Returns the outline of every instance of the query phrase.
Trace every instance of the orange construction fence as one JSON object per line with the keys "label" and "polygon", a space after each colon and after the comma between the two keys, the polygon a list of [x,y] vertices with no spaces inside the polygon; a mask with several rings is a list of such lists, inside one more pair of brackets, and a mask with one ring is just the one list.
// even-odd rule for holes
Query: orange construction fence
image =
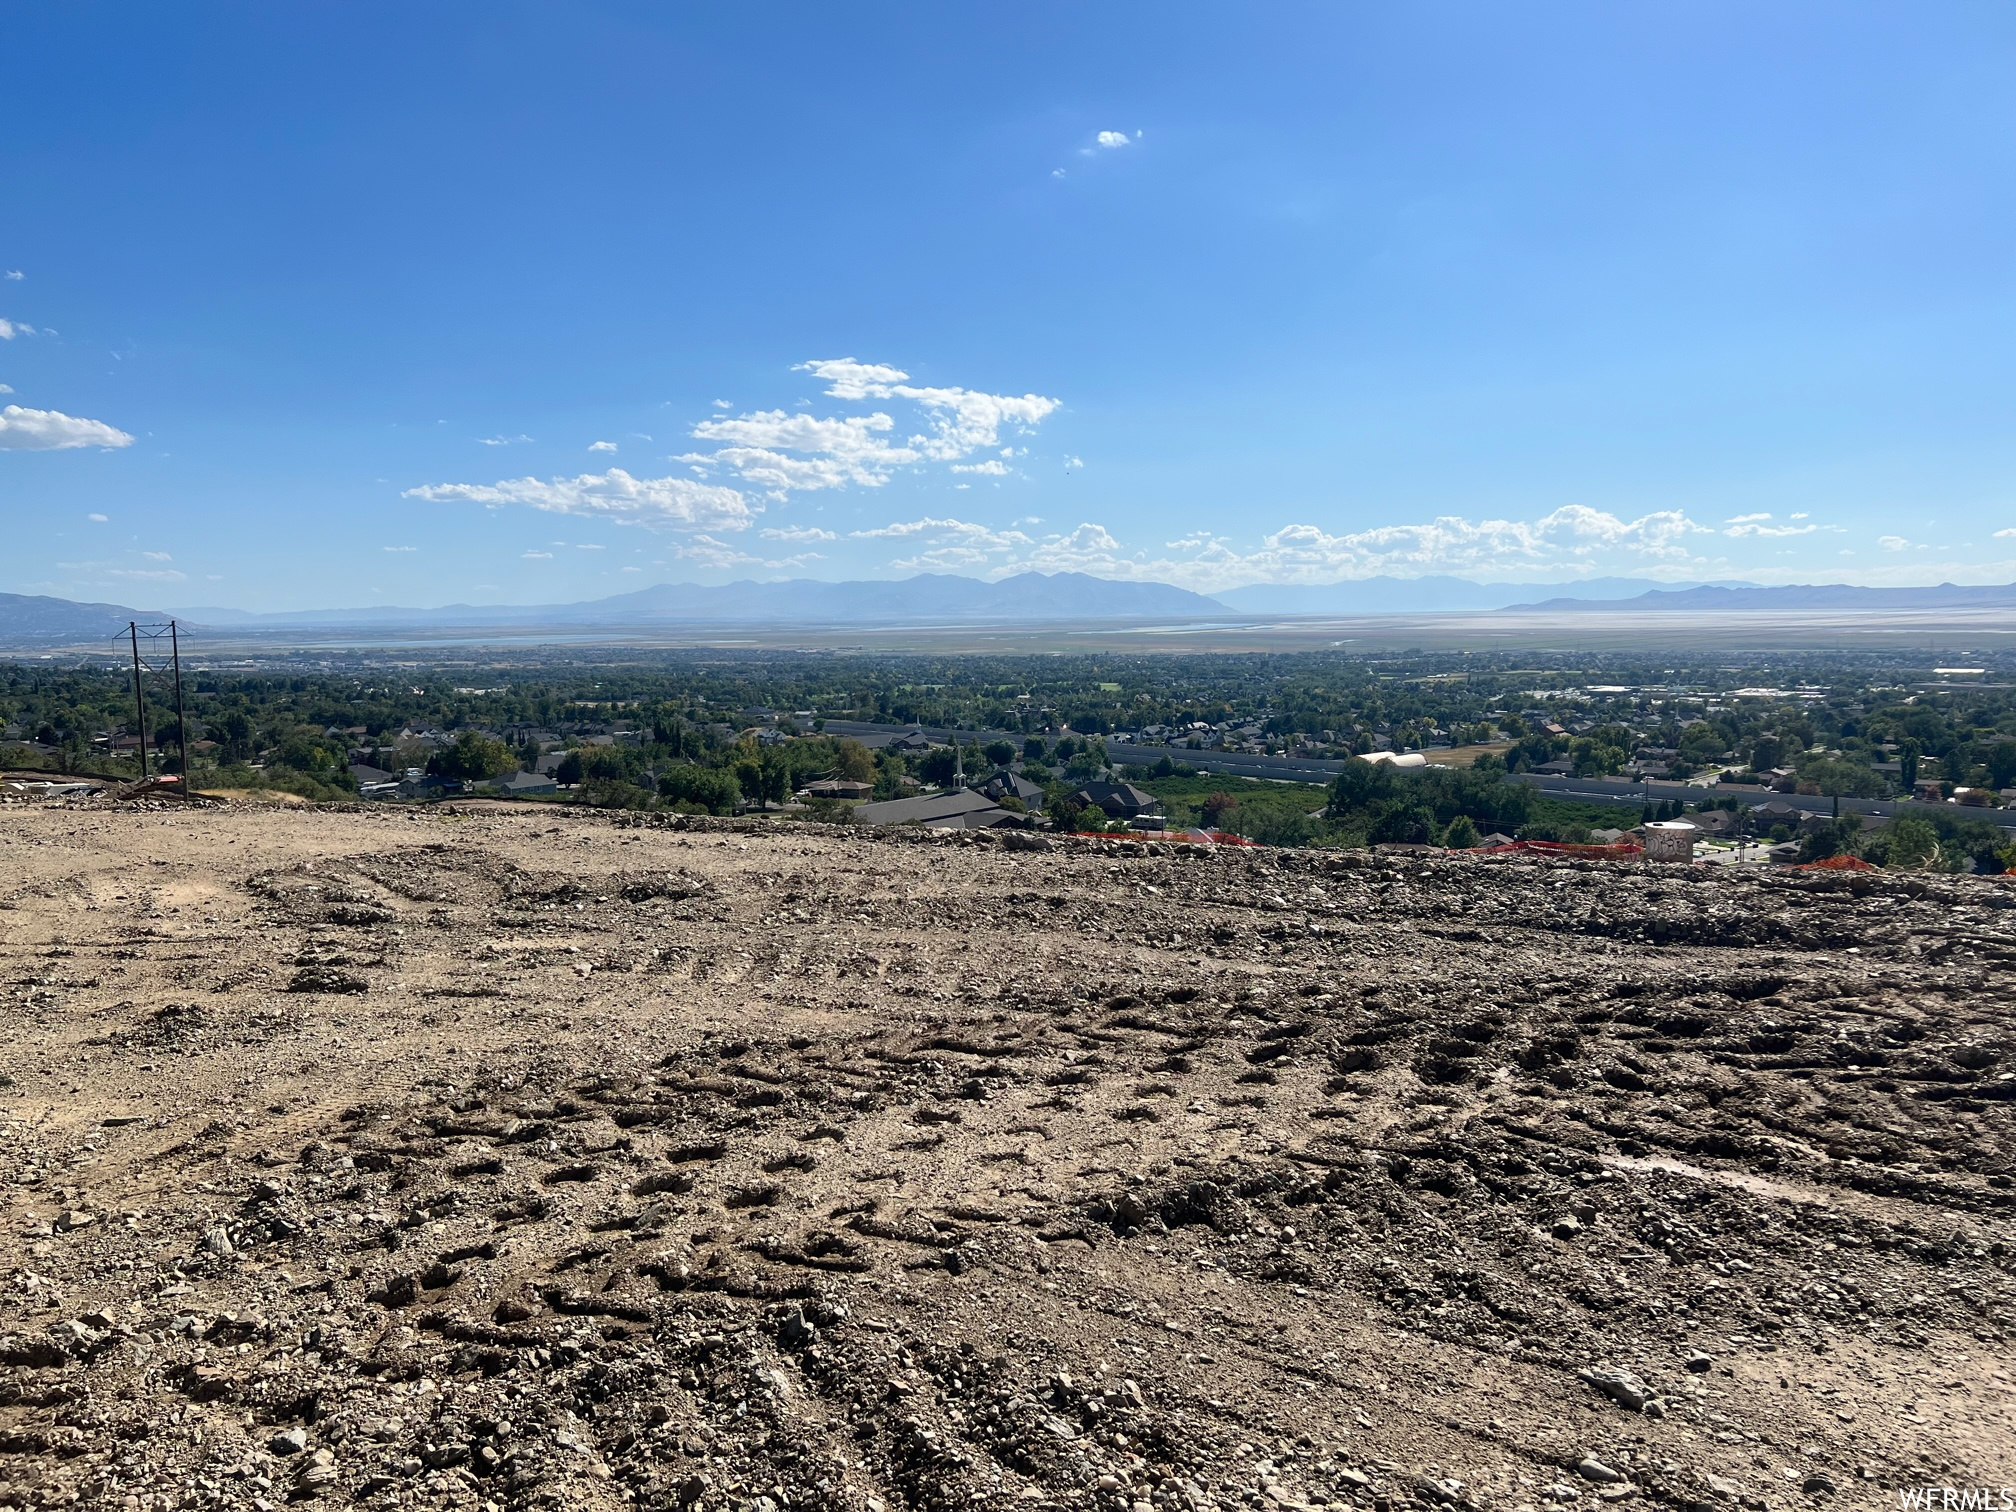
{"label": "orange construction fence", "polygon": [[1863,859],[1850,855],[1842,854],[1795,866],[1791,869],[1841,871],[1875,871],[1880,869]]}

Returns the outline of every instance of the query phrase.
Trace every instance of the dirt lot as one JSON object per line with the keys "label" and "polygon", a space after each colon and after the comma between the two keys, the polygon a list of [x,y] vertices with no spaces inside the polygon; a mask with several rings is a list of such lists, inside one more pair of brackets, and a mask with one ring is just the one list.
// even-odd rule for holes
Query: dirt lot
{"label": "dirt lot", "polygon": [[1520,1507],[1630,1500],[1672,1507],[1896,1507],[1898,1486],[2016,1483],[2011,1253],[2016,887],[1972,881],[1067,843],[1023,851],[995,837],[634,825],[578,814],[118,809],[84,804],[0,808],[0,928],[8,1025],[0,1065],[0,1505],[146,1508],[328,1504],[705,1509]]}

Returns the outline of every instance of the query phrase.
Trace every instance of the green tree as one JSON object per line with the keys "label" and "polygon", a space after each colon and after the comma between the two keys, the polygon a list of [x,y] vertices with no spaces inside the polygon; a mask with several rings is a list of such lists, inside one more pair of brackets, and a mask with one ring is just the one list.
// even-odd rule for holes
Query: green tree
{"label": "green tree", "polygon": [[876,766],[873,754],[859,741],[843,738],[838,742],[834,766],[835,776],[850,781],[873,782],[876,776]]}
{"label": "green tree", "polygon": [[1866,858],[1889,869],[1908,870],[1931,870],[1940,858],[1940,842],[1937,830],[1926,820],[1912,815],[1895,820],[1867,845],[1864,852]]}
{"label": "green tree", "polygon": [[1210,793],[1202,800],[1200,811],[1204,824],[1211,828],[1222,828],[1229,813],[1239,807],[1238,800],[1231,794],[1221,790]]}
{"label": "green tree", "polygon": [[1467,815],[1459,814],[1448,824],[1443,837],[1443,845],[1449,849],[1470,849],[1479,846],[1481,838],[1474,823]]}
{"label": "green tree", "polygon": [[1088,742],[1082,750],[1072,757],[1064,770],[1067,778],[1083,781],[1095,779],[1102,775],[1108,764],[1107,752],[1103,742]]}
{"label": "green tree", "polygon": [[2016,785],[2016,741],[2004,740],[1989,747],[1985,755],[1988,785],[1998,790],[2006,789]]}
{"label": "green tree", "polygon": [[658,789],[661,796],[682,812],[702,812],[719,815],[732,814],[743,795],[736,775],[727,769],[681,764],[671,768],[658,778]]}
{"label": "green tree", "polygon": [[428,762],[428,772],[452,781],[481,782],[505,775],[518,767],[517,757],[511,747],[502,741],[473,730],[465,730],[458,735],[454,744],[436,753]]}
{"label": "green tree", "polygon": [[1436,833],[1434,812],[1423,803],[1403,803],[1390,806],[1380,813],[1368,832],[1368,842],[1374,844],[1387,843],[1432,844]]}
{"label": "green tree", "polygon": [[990,764],[995,767],[1004,767],[1014,760],[1017,751],[1011,741],[998,739],[986,745],[982,753]]}
{"label": "green tree", "polygon": [[1900,787],[1907,794],[1915,790],[1919,779],[1919,767],[1922,751],[1917,741],[1907,740],[1899,743],[1898,754]]}

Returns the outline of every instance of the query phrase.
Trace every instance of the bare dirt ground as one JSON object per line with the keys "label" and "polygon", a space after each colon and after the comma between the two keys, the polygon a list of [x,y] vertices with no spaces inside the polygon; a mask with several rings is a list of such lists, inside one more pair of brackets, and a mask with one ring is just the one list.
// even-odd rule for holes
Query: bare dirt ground
{"label": "bare dirt ground", "polygon": [[1063,843],[702,823],[685,829],[539,811],[139,811],[87,803],[1,809],[0,1505],[155,1509],[280,1505],[746,1509],[1521,1507],[1631,1500],[1671,1507],[1897,1506],[1896,1487],[2016,1483],[2011,1248],[2016,888],[1974,881]]}

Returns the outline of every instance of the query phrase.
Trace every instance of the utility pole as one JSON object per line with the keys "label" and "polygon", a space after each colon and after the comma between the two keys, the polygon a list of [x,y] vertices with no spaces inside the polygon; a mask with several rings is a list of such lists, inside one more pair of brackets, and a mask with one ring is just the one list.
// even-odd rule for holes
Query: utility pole
{"label": "utility pole", "polygon": [[140,776],[143,782],[148,776],[144,692],[141,677],[141,665],[138,647],[137,622],[129,622],[129,635],[131,643],[135,700],[138,732]]}
{"label": "utility pole", "polygon": [[190,766],[187,752],[186,721],[179,661],[179,637],[176,620],[169,621],[171,641],[171,652],[177,721],[177,730],[181,780],[184,792],[188,790]]}

